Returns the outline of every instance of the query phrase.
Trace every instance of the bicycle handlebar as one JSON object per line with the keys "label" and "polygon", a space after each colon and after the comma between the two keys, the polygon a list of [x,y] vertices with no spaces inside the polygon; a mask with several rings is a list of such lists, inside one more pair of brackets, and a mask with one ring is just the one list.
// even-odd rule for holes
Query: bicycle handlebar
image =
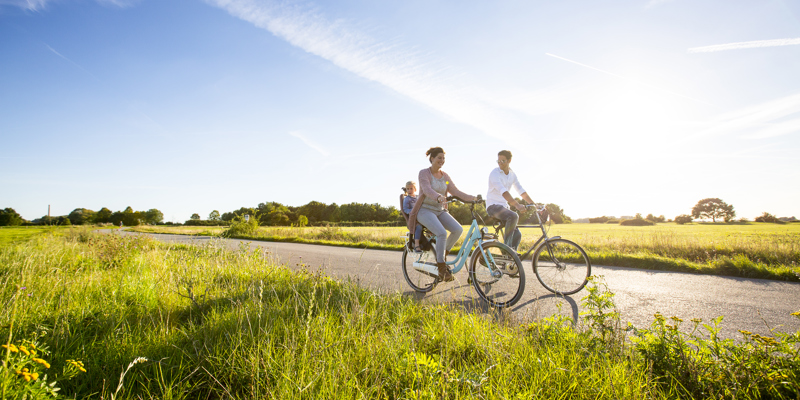
{"label": "bicycle handlebar", "polygon": [[451,202],[460,202],[466,204],[478,204],[485,203],[485,202],[480,195],[476,195],[476,200],[472,201],[465,201],[461,199],[454,196],[449,196],[446,198],[446,202],[450,203]]}

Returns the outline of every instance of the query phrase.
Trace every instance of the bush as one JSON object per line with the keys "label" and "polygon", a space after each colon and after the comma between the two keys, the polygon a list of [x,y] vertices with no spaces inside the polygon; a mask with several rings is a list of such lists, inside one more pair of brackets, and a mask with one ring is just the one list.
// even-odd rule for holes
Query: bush
{"label": "bush", "polygon": [[656,224],[653,222],[649,221],[642,218],[633,218],[635,219],[622,220],[619,224],[623,226],[650,226]]}
{"label": "bush", "polygon": [[601,216],[603,217],[589,218],[589,223],[605,223],[609,222],[610,218],[606,216]]}
{"label": "bush", "polygon": [[213,220],[199,220],[191,219],[184,222],[183,226],[227,226],[231,223],[227,221],[216,220],[212,221]]}
{"label": "bush", "polygon": [[405,220],[401,221],[380,222],[374,221],[344,221],[338,222],[322,221],[314,223],[310,223],[308,226],[312,226],[323,227],[327,226],[348,227],[390,227],[405,226]]}
{"label": "bush", "polygon": [[781,221],[775,216],[769,213],[765,212],[760,216],[755,218],[755,222],[759,222],[778,223],[784,223]]}
{"label": "bush", "polygon": [[676,216],[674,220],[677,224],[685,224],[691,222],[692,222],[693,218],[691,215],[681,214],[683,215]]}
{"label": "bush", "polygon": [[259,226],[260,212],[256,211],[246,219],[244,215],[237,215],[234,217],[230,227],[224,231],[221,235],[223,237],[251,236],[256,232]]}

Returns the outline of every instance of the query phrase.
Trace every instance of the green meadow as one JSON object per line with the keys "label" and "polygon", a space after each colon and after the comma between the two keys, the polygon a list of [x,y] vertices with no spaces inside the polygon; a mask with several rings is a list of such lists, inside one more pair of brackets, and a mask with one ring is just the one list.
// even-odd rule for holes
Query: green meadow
{"label": "green meadow", "polygon": [[[398,294],[378,294],[357,285],[279,265],[266,251],[245,246],[230,251],[217,240],[203,246],[166,244],[144,236],[105,235],[80,228],[46,232],[0,245],[0,340],[3,344],[0,371],[0,398],[7,399],[340,399],[672,399],[676,398],[795,399],[800,395],[800,332],[766,337],[742,331],[741,340],[720,339],[716,334],[720,321],[685,320],[656,314],[650,327],[625,328],[615,311],[614,296],[600,280],[591,282],[582,301],[588,311],[576,322],[558,315],[525,325],[503,312],[476,314],[454,305],[428,305]],[[799,311],[786,318],[800,318]]]}
{"label": "green meadow", "polygon": [[[548,224],[549,236],[561,236],[572,240],[584,247],[595,265],[602,265],[676,271],[791,281],[800,281],[800,223],[781,224],[763,223],[697,223],[682,225],[666,223],[652,226],[632,227],[615,224]],[[402,250],[406,229],[402,227],[259,227],[254,234],[235,236],[245,239],[310,243],[382,249]],[[217,236],[224,232],[224,228],[147,226],[134,228],[142,232]],[[527,250],[541,234],[539,228],[524,228],[521,249]]]}

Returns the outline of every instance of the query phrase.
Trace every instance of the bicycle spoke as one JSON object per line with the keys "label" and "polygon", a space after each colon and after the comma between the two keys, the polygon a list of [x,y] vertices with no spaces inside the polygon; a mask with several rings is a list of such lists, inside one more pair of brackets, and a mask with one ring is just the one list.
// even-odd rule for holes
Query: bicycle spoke
{"label": "bicycle spoke", "polygon": [[513,250],[501,243],[495,242],[489,242],[482,244],[486,260],[480,249],[476,249],[470,264],[470,275],[473,282],[473,286],[481,297],[495,307],[504,307],[513,305],[518,301],[524,290],[524,272],[518,257]]}
{"label": "bicycle spoke", "polygon": [[540,283],[547,289],[555,293],[565,295],[576,293],[584,287],[591,273],[591,265],[588,257],[583,249],[573,242],[563,239],[557,239],[540,246],[536,251],[532,261],[534,270]]}

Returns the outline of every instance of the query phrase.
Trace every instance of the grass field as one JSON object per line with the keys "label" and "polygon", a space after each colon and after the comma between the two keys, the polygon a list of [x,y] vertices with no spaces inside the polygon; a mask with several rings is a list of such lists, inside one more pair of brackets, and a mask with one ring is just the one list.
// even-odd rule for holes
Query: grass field
{"label": "grass field", "polygon": [[[743,223],[739,224],[692,224],[680,225],[667,223],[641,227],[627,227],[614,224],[565,224],[548,226],[550,236],[558,235],[579,243],[588,253],[594,264],[603,265],[689,272],[793,281],[800,281],[800,224]],[[301,228],[291,227],[260,227],[256,234],[244,237],[258,240],[285,241],[386,249],[401,249],[406,228],[384,228],[356,227],[348,228],[326,227]],[[220,235],[223,228],[195,227],[158,227],[136,227],[141,232],[212,235]],[[539,228],[524,228],[521,249],[528,249],[540,235]]]}
{"label": "grass field", "polygon": [[797,398],[800,394],[800,333],[764,337],[744,332],[740,342],[715,337],[716,321],[685,321],[696,329],[678,329],[682,320],[656,315],[651,327],[624,333],[614,311],[613,296],[599,283],[589,285],[584,303],[589,311],[578,323],[556,316],[523,326],[506,313],[474,314],[452,305],[426,305],[399,295],[380,295],[363,288],[277,265],[267,253],[244,246],[234,252],[213,241],[205,246],[168,245],[145,237],[96,234],[87,229],[69,229],[60,236],[42,234],[20,243],[0,245],[0,336],[3,349],[0,370],[0,399],[76,398],[83,399],[463,399],[550,399]]}
{"label": "grass field", "polygon": [[57,235],[64,231],[64,227],[28,226],[26,227],[0,227],[0,246],[27,241],[33,237],[43,234],[48,233]]}

